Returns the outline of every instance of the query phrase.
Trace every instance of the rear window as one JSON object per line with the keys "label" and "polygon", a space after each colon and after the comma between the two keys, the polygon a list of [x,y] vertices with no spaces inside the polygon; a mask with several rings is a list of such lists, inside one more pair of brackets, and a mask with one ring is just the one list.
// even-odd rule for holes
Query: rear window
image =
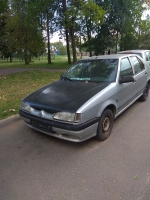
{"label": "rear window", "polygon": [[146,61],[150,61],[150,51],[146,51],[144,54],[145,54]]}
{"label": "rear window", "polygon": [[145,68],[144,69],[144,65],[136,56],[132,56],[131,55],[130,60],[134,68],[135,74],[137,74],[144,70]]}

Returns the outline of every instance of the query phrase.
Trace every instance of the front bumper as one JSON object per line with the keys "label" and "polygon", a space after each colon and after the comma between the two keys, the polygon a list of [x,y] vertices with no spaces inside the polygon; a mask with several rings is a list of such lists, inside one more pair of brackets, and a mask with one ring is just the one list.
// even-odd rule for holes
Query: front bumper
{"label": "front bumper", "polygon": [[50,120],[38,117],[25,112],[21,110],[20,109],[19,113],[22,118],[28,126],[34,129],[49,135],[62,139],[74,142],[81,142],[93,137],[97,134],[97,128],[99,119],[97,118],[91,120],[85,123],[81,124],[71,124],[55,121]]}

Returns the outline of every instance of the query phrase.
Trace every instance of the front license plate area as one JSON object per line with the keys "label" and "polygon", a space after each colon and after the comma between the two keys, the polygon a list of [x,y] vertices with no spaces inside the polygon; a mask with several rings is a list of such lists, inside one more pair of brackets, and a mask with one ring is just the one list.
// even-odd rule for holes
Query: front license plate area
{"label": "front license plate area", "polygon": [[48,124],[38,121],[35,120],[31,120],[31,122],[32,126],[36,127],[40,129],[49,130],[47,131],[52,131],[52,127]]}

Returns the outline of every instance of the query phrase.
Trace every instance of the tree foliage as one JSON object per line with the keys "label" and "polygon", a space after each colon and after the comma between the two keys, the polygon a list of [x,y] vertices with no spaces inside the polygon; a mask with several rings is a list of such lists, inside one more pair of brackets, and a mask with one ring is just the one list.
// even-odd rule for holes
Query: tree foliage
{"label": "tree foliage", "polygon": [[7,55],[8,53],[8,48],[6,44],[5,37],[5,30],[6,22],[5,22],[7,18],[8,3],[7,0],[1,0],[0,3],[0,53],[1,51],[3,55]]}
{"label": "tree foliage", "polygon": [[56,31],[61,33],[61,37],[64,37],[66,41],[66,49],[68,57],[68,63],[71,63],[70,45],[72,47],[73,61],[75,63],[77,59],[76,52],[77,45],[81,51],[82,47],[91,54],[89,56],[103,54],[110,48],[115,50],[114,51],[131,49],[136,48],[150,48],[150,16],[148,13],[146,19],[141,18],[143,11],[147,9],[148,10],[150,5],[149,0],[92,0],[61,0],[57,1],[51,0],[0,0],[0,55],[11,58],[15,54],[20,55],[27,65],[30,61],[32,56],[36,56],[42,54],[45,50],[45,44],[47,44],[48,60],[49,65],[51,62],[51,52],[50,48],[51,44],[50,38]]}
{"label": "tree foliage", "polygon": [[54,48],[58,51],[60,55],[66,55],[67,51],[66,53],[66,48],[63,44],[63,43],[59,41],[60,42],[51,43],[52,46],[54,46]]}
{"label": "tree foliage", "polygon": [[120,46],[120,50],[124,50],[130,47],[134,46],[132,41],[133,37],[135,39],[137,32],[137,28],[141,20],[141,17],[143,9],[142,4],[142,0],[125,0],[127,1],[121,0],[106,0],[104,1],[100,0],[96,0],[97,4],[101,5],[102,7],[106,12],[105,18],[105,22],[104,26],[99,27],[97,31],[98,33],[95,39],[96,41],[97,39],[99,43],[101,42],[102,43],[101,47],[98,47],[97,43],[95,42],[96,46],[95,49],[96,54],[101,53],[99,54],[103,54],[106,49],[114,47],[115,48],[115,52],[117,52],[118,48],[118,46]]}
{"label": "tree foliage", "polygon": [[50,42],[50,36],[55,32],[56,28],[55,17],[55,13],[58,6],[58,5],[57,1],[51,0],[34,0],[35,2],[36,7],[35,11],[37,12],[37,16],[39,17],[41,23],[42,29],[46,31],[47,49],[48,53],[48,64],[51,64],[51,59]]}
{"label": "tree foliage", "polygon": [[16,53],[18,54],[25,60],[25,64],[29,64],[32,55],[37,55],[41,54],[44,49],[44,42],[42,34],[42,31],[39,29],[38,22],[34,16],[32,14],[32,5],[30,5],[28,1],[22,0],[23,1],[17,0],[12,0],[11,3],[11,7],[8,12],[8,15],[6,20],[5,35],[5,40],[6,40],[9,51],[12,54]]}

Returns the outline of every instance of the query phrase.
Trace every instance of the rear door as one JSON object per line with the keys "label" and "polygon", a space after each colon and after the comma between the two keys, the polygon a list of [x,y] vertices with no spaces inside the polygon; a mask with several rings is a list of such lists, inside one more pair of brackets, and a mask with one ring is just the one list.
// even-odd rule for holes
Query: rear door
{"label": "rear door", "polygon": [[129,58],[131,63],[133,67],[134,73],[135,84],[136,88],[135,86],[136,94],[138,95],[142,93],[144,88],[145,88],[147,81],[147,71],[146,71],[144,63],[136,56],[130,56]]}
{"label": "rear door", "polygon": [[144,54],[145,59],[149,66],[150,68],[150,51],[148,50],[149,51],[145,51]]}
{"label": "rear door", "polygon": [[145,51],[143,52],[144,60],[146,61],[147,65],[148,79],[150,79],[150,50]]}

